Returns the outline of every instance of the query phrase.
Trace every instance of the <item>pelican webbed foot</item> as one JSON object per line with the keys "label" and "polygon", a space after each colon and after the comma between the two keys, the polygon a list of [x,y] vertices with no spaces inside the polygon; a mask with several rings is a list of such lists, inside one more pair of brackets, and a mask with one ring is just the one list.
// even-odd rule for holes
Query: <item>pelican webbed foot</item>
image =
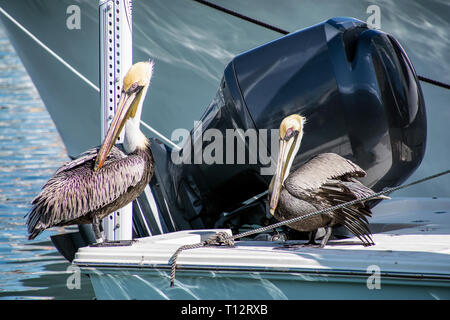
{"label": "pelican webbed foot", "polygon": [[104,235],[104,233],[101,229],[101,224],[100,219],[96,216],[94,216],[92,220],[92,226],[96,240],[97,241],[89,246],[98,247],[103,247],[124,246],[131,246],[135,240],[107,240]]}
{"label": "pelican webbed foot", "polygon": [[320,248],[324,248],[326,244],[327,244],[332,232],[332,227],[328,226],[326,227],[325,228],[325,233],[321,241],[320,245],[315,242],[316,236],[317,236],[318,230],[317,230],[310,232],[309,239],[309,241],[304,245],[307,246],[316,247]]}
{"label": "pelican webbed foot", "polygon": [[332,231],[332,227],[328,226],[329,227],[325,227],[326,231],[326,232],[321,242],[320,247],[320,248],[324,248],[324,247],[327,243],[331,235]]}
{"label": "pelican webbed foot", "polygon": [[105,242],[105,237],[103,232],[101,229],[101,224],[100,220],[97,216],[93,215],[95,216],[92,219],[92,227],[96,241],[95,245],[100,245]]}
{"label": "pelican webbed foot", "polygon": [[309,241],[304,245],[307,245],[314,246],[318,244],[316,243],[315,240],[317,234],[317,230],[313,230],[315,231],[311,231],[309,235]]}

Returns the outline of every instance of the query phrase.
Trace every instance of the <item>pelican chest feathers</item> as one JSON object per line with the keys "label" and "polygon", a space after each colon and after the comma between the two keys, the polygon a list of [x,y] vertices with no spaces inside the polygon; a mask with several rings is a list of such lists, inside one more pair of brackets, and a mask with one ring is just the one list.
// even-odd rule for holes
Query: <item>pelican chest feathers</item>
{"label": "pelican chest feathers", "polygon": [[[103,242],[103,237],[100,231],[100,220],[109,214],[121,208],[138,197],[149,183],[154,171],[154,162],[148,140],[141,131],[139,127],[143,104],[153,72],[153,61],[135,63],[124,77],[121,95],[116,113],[101,147],[88,150],[78,158],[62,165],[43,187],[41,193],[32,201],[32,208],[27,220],[29,239],[33,239],[44,230],[50,227],[84,223],[92,223],[97,242]],[[125,131],[123,151],[114,145],[124,127]]]}
{"label": "pelican chest feathers", "polygon": [[[375,193],[355,178],[366,176],[365,171],[351,161],[333,153],[319,154],[308,161],[291,174],[290,170],[294,159],[300,147],[303,134],[304,117],[294,114],[283,119],[280,126],[280,147],[276,171],[269,188],[269,211],[277,219],[281,221],[304,215],[342,203]],[[289,224],[294,230],[311,232],[309,244],[313,244],[317,230],[322,227],[326,228],[326,234],[321,243],[321,247],[325,246],[331,234],[332,227],[336,225],[342,225],[362,241],[363,245],[373,245],[367,217],[371,217],[371,210],[364,202],[358,204]]]}

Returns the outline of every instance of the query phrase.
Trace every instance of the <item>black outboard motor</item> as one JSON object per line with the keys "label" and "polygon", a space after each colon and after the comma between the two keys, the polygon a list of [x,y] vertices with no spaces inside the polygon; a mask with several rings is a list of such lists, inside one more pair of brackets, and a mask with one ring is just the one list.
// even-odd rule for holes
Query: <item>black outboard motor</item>
{"label": "black outboard motor", "polygon": [[[351,18],[334,18],[317,25],[290,34],[237,56],[226,67],[217,95],[202,117],[201,122],[192,130],[182,151],[172,153],[167,147],[154,141],[152,145],[157,168],[151,185],[159,208],[168,225],[172,220],[173,229],[224,227],[238,228],[245,224],[267,224],[264,206],[259,203],[232,223],[226,214],[241,206],[242,202],[268,189],[271,178],[269,161],[276,162],[277,151],[272,148],[272,138],[284,117],[297,112],[307,118],[303,141],[292,168],[295,169],[314,155],[325,152],[335,152],[353,161],[367,171],[367,177],[362,181],[376,191],[401,184],[418,167],[424,155],[426,138],[426,121],[424,101],[417,76],[405,52],[393,37],[380,31],[369,29],[365,23]],[[205,152],[218,145],[222,146],[209,154],[216,161],[205,161]],[[252,131],[257,133],[257,152],[250,147],[256,142]],[[230,139],[235,142],[230,149]],[[242,162],[242,151],[246,158]]]}

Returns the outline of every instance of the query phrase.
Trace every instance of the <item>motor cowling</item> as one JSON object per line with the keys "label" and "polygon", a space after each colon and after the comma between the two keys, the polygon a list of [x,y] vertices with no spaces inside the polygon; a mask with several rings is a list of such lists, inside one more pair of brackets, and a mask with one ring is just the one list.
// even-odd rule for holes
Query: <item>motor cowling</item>
{"label": "motor cowling", "polygon": [[[183,217],[186,226],[196,228],[217,226],[216,222],[227,212],[239,207],[243,201],[266,190],[272,177],[265,169],[276,161],[277,151],[271,141],[283,118],[295,112],[307,117],[302,144],[293,164],[293,171],[311,157],[322,152],[334,152],[356,163],[368,173],[363,182],[376,191],[402,183],[420,164],[424,156],[426,140],[426,120],[424,99],[416,73],[404,50],[392,36],[381,31],[368,28],[364,22],[350,18],[334,18],[327,21],[293,33],[236,56],[227,66],[217,94],[195,128],[191,132],[182,150],[175,154],[178,159],[190,160],[175,163],[165,156],[166,164],[160,166],[160,174],[165,175],[163,187],[172,204],[177,206],[176,212]],[[223,136],[221,161],[204,161],[204,152],[214,143],[220,143],[210,137],[211,128],[219,136]],[[253,149],[252,130],[257,134],[257,152]],[[243,149],[245,153],[245,162],[240,157]],[[236,139],[231,149],[229,139]],[[239,149],[239,138],[245,147]],[[265,140],[259,137],[264,129]],[[216,160],[221,156],[214,154]]]}

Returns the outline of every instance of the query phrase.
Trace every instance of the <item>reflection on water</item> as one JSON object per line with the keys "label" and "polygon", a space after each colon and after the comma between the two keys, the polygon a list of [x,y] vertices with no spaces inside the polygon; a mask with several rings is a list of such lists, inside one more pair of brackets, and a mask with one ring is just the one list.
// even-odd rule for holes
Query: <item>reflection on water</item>
{"label": "reflection on water", "polygon": [[31,201],[38,193],[41,187],[60,165],[67,160],[66,152],[53,123],[33,85],[3,30],[0,25],[0,299],[91,299],[94,295],[89,279],[82,277],[81,290],[70,290],[65,286],[69,274],[65,271],[69,264],[59,254],[48,239],[51,232],[45,232],[34,241],[28,241],[24,216],[29,210]]}

